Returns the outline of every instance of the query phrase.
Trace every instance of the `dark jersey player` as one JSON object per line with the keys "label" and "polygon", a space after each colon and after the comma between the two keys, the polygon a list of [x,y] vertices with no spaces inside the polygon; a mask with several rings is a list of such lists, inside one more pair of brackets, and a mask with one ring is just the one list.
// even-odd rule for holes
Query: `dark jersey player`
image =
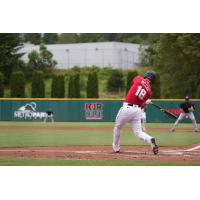
{"label": "dark jersey player", "polygon": [[193,112],[195,109],[194,105],[191,101],[190,103],[189,96],[186,96],[185,98],[185,102],[181,103],[180,106],[182,112],[181,113],[178,118],[175,122],[171,130],[173,132],[174,132],[180,121],[185,118],[190,118],[193,124],[193,128],[196,133],[198,130],[196,120]]}
{"label": "dark jersey player", "polygon": [[156,154],[158,153],[158,146],[156,145],[155,138],[154,138],[150,136],[146,133],[142,131],[141,120],[141,114],[142,116],[141,108],[143,108],[147,100],[151,97],[152,93],[151,86],[155,80],[156,78],[156,73],[153,71],[149,71],[143,76],[145,77],[138,76],[133,79],[132,84],[129,90],[122,107],[120,109],[117,114],[114,128],[113,133],[113,142],[112,144],[114,152],[119,152],[120,150],[120,144],[121,130],[126,123],[130,123],[131,124],[133,133],[140,139],[150,144],[152,148],[153,153]]}
{"label": "dark jersey player", "polygon": [[51,119],[52,124],[54,121],[53,115],[54,117],[53,112],[51,108],[49,108],[46,112],[46,117],[44,118],[44,122],[45,124],[48,119]]}

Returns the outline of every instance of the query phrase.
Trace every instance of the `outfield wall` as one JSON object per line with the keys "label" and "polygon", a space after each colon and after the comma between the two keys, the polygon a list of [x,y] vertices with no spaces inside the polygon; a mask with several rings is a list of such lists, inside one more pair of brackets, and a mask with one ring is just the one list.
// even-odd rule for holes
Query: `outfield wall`
{"label": "outfield wall", "polygon": [[[46,114],[45,112],[51,107],[54,113],[54,117],[55,121],[74,121],[80,122],[87,121],[110,122],[114,121],[117,113],[122,104],[123,100],[121,99],[117,100],[113,99],[36,99],[28,98],[24,99],[12,98],[2,98],[0,101],[0,121],[43,121]],[[148,105],[147,110],[147,122],[163,122],[170,123],[174,122],[174,119],[159,111],[158,109],[151,105]],[[169,100],[164,99],[160,100],[151,100],[166,109],[169,109],[176,112],[179,108],[179,104],[184,100],[179,99]],[[200,122],[200,100],[192,100],[196,108],[194,113],[198,122]],[[187,118],[184,122],[191,122]]]}

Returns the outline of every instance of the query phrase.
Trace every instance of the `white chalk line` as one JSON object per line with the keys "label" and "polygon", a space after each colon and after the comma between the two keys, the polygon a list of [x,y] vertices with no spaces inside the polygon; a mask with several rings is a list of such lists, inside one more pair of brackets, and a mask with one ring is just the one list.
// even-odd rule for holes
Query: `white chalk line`
{"label": "white chalk line", "polygon": [[200,155],[200,152],[196,150],[200,149],[200,145],[197,146],[196,146],[192,148],[179,150],[169,150],[161,151],[160,153],[166,154],[179,155],[184,155],[186,153],[191,153],[199,155],[198,154]]}
{"label": "white chalk line", "polygon": [[193,151],[199,149],[200,149],[200,145],[195,147],[194,147],[187,150],[185,151]]}

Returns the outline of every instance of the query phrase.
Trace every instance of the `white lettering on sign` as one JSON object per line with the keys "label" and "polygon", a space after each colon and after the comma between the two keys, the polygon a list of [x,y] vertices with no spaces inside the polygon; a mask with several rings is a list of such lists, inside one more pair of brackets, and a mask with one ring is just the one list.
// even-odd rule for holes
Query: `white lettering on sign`
{"label": "white lettering on sign", "polygon": [[17,111],[14,112],[14,118],[25,119],[42,119],[46,117],[47,113],[45,112],[37,112],[36,109],[36,103],[34,102],[30,102],[32,103],[27,103],[26,105],[19,107]]}

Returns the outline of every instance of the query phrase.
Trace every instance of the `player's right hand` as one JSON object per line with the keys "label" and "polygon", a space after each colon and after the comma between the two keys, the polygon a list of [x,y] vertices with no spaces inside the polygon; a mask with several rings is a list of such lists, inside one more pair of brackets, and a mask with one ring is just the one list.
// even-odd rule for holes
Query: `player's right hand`
{"label": "player's right hand", "polygon": [[188,109],[189,112],[193,112],[194,110],[194,108],[192,106],[189,108]]}

